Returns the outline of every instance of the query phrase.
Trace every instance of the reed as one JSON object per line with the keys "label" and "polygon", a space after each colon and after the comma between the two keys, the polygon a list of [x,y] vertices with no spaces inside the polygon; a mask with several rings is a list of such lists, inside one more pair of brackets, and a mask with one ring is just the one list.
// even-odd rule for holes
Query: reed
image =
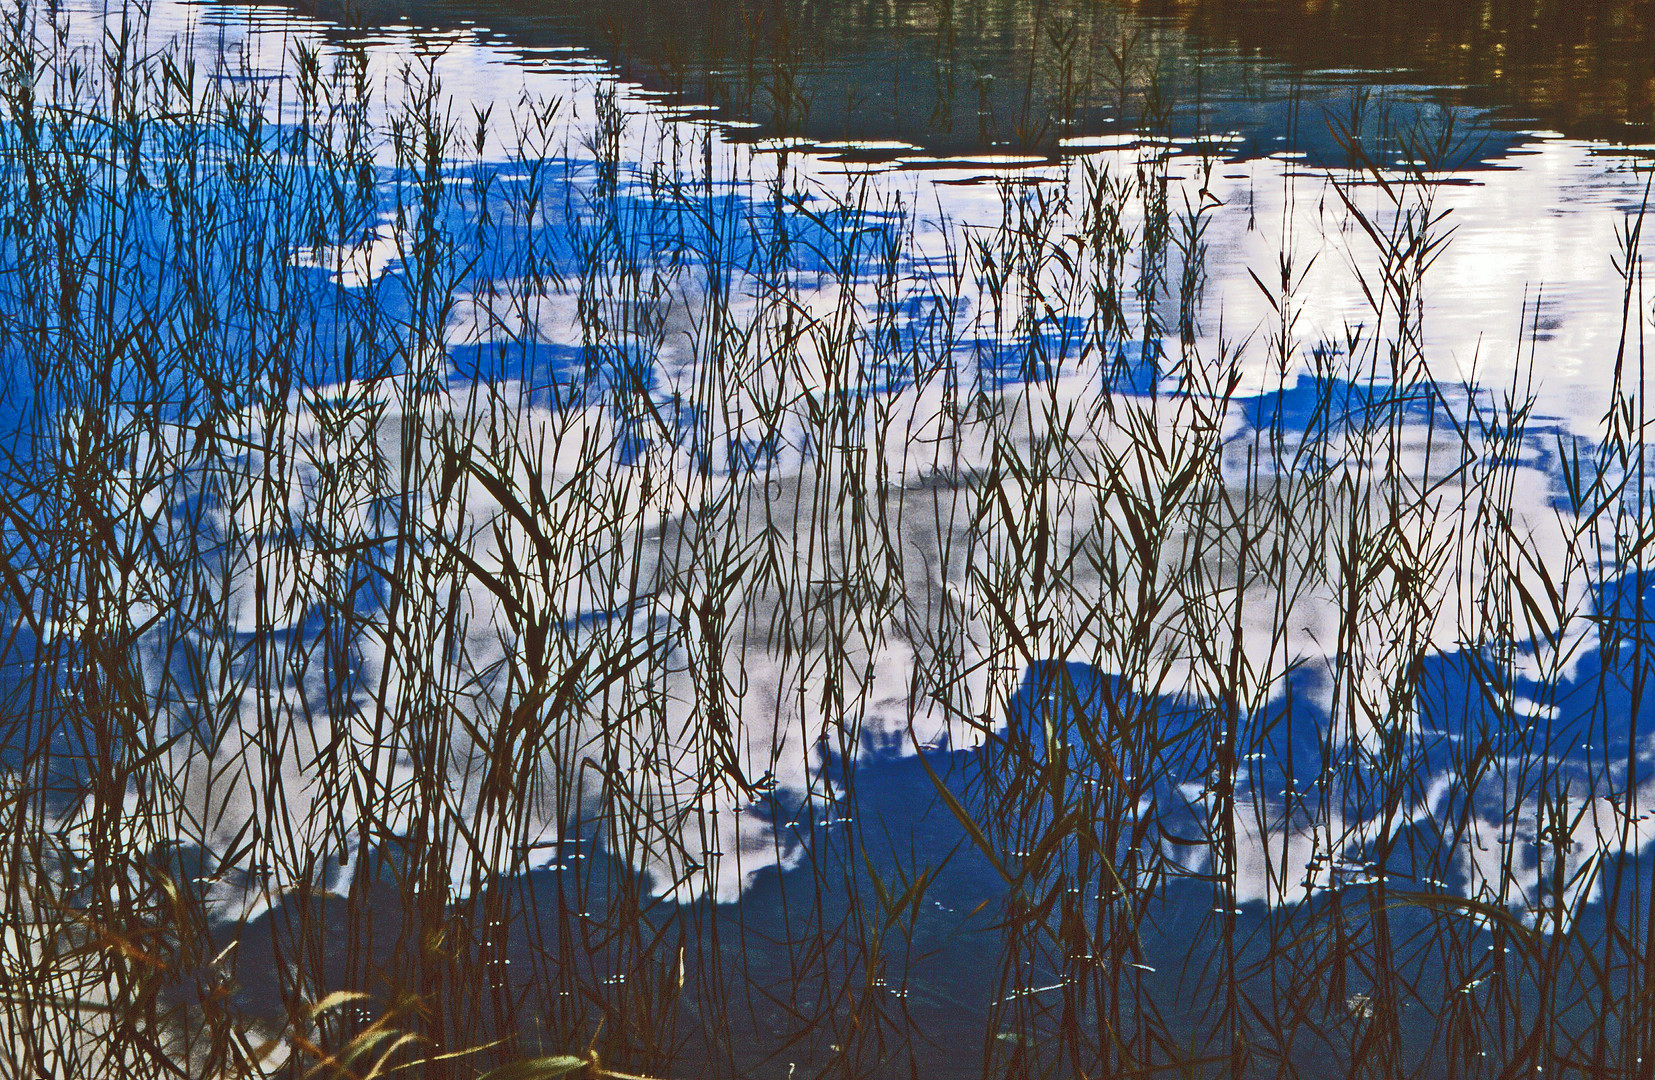
{"label": "reed", "polygon": [[[1288,237],[1274,270],[1255,279],[1276,316],[1263,338],[1201,344],[1223,316],[1205,290],[1214,148],[1180,156],[1164,137],[1068,166],[1053,183],[1002,183],[999,221],[926,238],[915,210],[865,177],[838,194],[806,189],[775,157],[714,151],[713,133],[627,115],[611,86],[588,100],[524,101],[508,119],[460,109],[426,53],[378,85],[361,50],[297,46],[281,78],[191,67],[188,51],[150,44],[136,9],[82,50],[56,12],[21,2],[0,33],[0,351],[6,359],[3,482],[1,1059],[15,1076],[1033,1076],[1643,1076],[1655,1068],[1644,697],[1649,665],[1642,212],[1627,219],[1617,258],[1627,287],[1615,394],[1591,438],[1539,424],[1528,387],[1441,384],[1421,332],[1433,261],[1450,237],[1434,194],[1459,145],[1450,127],[1396,133],[1411,168],[1381,164],[1359,115],[1343,127],[1349,164],[1328,178],[1372,308],[1336,342],[1301,340],[1305,264]],[[1066,132],[1084,93],[1081,29],[1065,20],[1047,28]],[[1111,91],[1167,122],[1154,60],[1119,42]],[[775,109],[804,118],[784,79]]]}

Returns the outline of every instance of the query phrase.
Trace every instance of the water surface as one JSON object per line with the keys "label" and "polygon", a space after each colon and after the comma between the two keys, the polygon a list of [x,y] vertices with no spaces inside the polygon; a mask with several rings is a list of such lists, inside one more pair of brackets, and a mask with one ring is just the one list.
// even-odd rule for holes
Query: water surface
{"label": "water surface", "polygon": [[[418,679],[397,670],[381,500],[327,502],[321,494],[362,454],[417,475],[419,423],[480,440],[478,472],[434,471],[402,494],[411,523],[455,490],[472,499],[456,549],[503,576],[573,536],[573,569],[510,591],[462,582],[453,710],[480,724],[537,647],[517,627],[524,595],[557,615],[539,629],[576,655],[646,656],[556,731],[612,755],[535,758],[557,796],[513,808],[512,847],[440,850],[420,871],[459,924],[526,897],[488,946],[498,1000],[552,1001],[538,1035],[597,1034],[574,1002],[590,1002],[629,1061],[758,1075],[1076,1071],[1091,1051],[1125,1068],[1109,1024],[1136,1030],[1133,1053],[1230,1065],[1370,1060],[1439,1076],[1438,1042],[1527,1062],[1511,1045],[1557,966],[1519,969],[1475,1018],[1455,1012],[1513,946],[1586,964],[1607,926],[1647,927],[1648,718],[1638,483],[1595,498],[1631,513],[1631,527],[1592,531],[1577,456],[1624,480],[1651,305],[1616,257],[1647,198],[1650,5],[932,4],[638,3],[317,8],[157,3],[152,35],[183,34],[205,67],[230,56],[238,80],[276,85],[303,48],[361,67],[379,117],[398,114],[401,70],[439,80],[460,130],[485,128],[451,202],[420,204],[419,170],[386,139],[372,150],[386,187],[351,232],[293,250],[288,265],[334,307],[323,342],[349,338],[359,305],[388,319],[379,366],[317,367],[278,424],[258,402],[215,416],[252,482],[289,492],[214,526],[294,554],[291,563],[215,562],[235,611],[224,642],[297,650],[292,682],[258,683],[230,724],[248,773],[279,773],[296,809],[341,799],[330,835],[265,839],[294,865],[322,850],[323,922],[364,945],[318,964],[327,979],[365,984],[395,964],[417,914],[394,908],[427,818],[367,815],[374,790],[441,790],[454,818],[487,821],[492,748],[457,733],[442,767],[399,749],[348,799],[314,778],[378,747],[366,721]],[[209,887],[217,918],[254,920],[248,940],[279,942],[312,895],[231,858],[263,803],[198,779],[190,844],[238,864]],[[455,299],[423,353],[397,336],[420,318],[420,235],[453,237]],[[550,535],[514,516],[486,465],[515,481],[551,477]],[[1118,275],[1120,325],[1096,326],[1094,284],[1063,261]],[[1114,177],[1120,259],[1084,242]],[[1176,504],[1185,447],[1204,447],[1203,500]],[[555,99],[552,135],[536,148],[510,117]],[[590,522],[592,478],[624,512],[612,535]],[[258,956],[242,984],[254,1009],[276,994]],[[182,776],[235,741],[171,750]],[[291,95],[266,104],[273,123],[297,124],[303,110]],[[777,342],[789,364],[747,363],[751,342]],[[561,195],[519,218],[524,191],[545,182]],[[1152,580],[1163,563],[1185,575],[1158,607]],[[1071,243],[1026,280],[1006,268]],[[1120,880],[1140,871],[1157,885],[1128,902]],[[1606,1005],[1599,1040],[1632,1045]],[[720,548],[707,521],[741,522]],[[1627,966],[1594,987],[1617,999]],[[324,638],[345,661],[308,659]],[[473,1030],[511,1028],[511,1009]]]}

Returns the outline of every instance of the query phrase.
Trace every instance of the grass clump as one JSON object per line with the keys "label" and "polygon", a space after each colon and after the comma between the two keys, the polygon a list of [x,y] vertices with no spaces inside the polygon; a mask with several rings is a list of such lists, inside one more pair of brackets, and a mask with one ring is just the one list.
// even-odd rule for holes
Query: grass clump
{"label": "grass clump", "polygon": [[1640,216],[1622,236],[1628,300],[1616,392],[1599,439],[1536,429],[1529,392],[1439,384],[1420,329],[1428,270],[1446,238],[1431,165],[1381,169],[1357,145],[1327,188],[1355,237],[1371,310],[1337,342],[1299,341],[1302,275],[1288,249],[1263,289],[1277,318],[1264,338],[1206,345],[1205,253],[1213,161],[1150,139],[1043,184],[1003,184],[1000,221],[925,237],[913,208],[863,179],[832,195],[713,148],[711,129],[651,128],[616,99],[525,101],[509,121],[457,117],[429,59],[377,92],[364,51],[296,45],[282,78],[192,69],[187,51],[149,48],[139,15],[112,18],[89,51],[48,10],[9,8],[0,99],[0,347],[9,362],[3,471],[4,1039],[10,1071],[56,1075],[1050,1075],[1639,1073],[1648,1035],[1642,696],[1647,660]]}

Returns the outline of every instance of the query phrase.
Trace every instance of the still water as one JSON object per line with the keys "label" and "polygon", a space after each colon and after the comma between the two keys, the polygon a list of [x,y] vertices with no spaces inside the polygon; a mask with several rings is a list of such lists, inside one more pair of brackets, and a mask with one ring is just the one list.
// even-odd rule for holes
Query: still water
{"label": "still water", "polygon": [[487,0],[455,6],[406,1],[302,5],[325,19],[375,27],[397,24],[490,32],[524,56],[559,55],[574,47],[643,87],[695,105],[717,105],[729,120],[758,123],[760,135],[801,135],[815,142],[899,140],[937,152],[980,151],[995,146],[1050,150],[1062,137],[1128,129],[1164,113],[1183,131],[1241,132],[1251,152],[1298,131],[1303,150],[1331,147],[1320,108],[1344,106],[1352,88],[1395,89],[1398,103],[1437,103],[1489,117],[1508,132],[1532,130],[1629,144],[1651,139],[1651,14],[1647,3],[1429,5],[1425,4],[1183,3],[1074,4],[1053,0],[1032,4],[969,0],[815,3],[724,0],[694,7],[630,0],[595,7],[561,0],[531,6]]}
{"label": "still water", "polygon": [[[1509,952],[1576,934],[1584,949],[1646,899],[1649,741],[1638,658],[1606,652],[1597,633],[1616,618],[1641,623],[1648,585],[1626,560],[1642,546],[1582,533],[1577,463],[1624,434],[1655,310],[1626,253],[1649,194],[1655,137],[1655,5],[1645,4],[845,2],[235,5],[156,2],[148,31],[253,84],[277,82],[303,48],[358,58],[387,116],[409,66],[439,80],[460,130],[479,130],[475,167],[511,191],[530,141],[511,120],[536,101],[561,103],[545,158],[640,221],[629,254],[666,252],[658,171],[694,173],[741,209],[689,243],[832,245],[848,231],[892,238],[889,273],[802,256],[793,302],[801,322],[826,327],[846,304],[898,311],[892,335],[909,344],[933,332],[998,418],[938,436],[928,424],[946,390],[895,364],[857,382],[901,434],[871,452],[893,505],[891,564],[949,604],[955,541],[1016,546],[1020,526],[1050,518],[1069,538],[1038,537],[1078,595],[1151,589],[1102,555],[1082,566],[1083,536],[1117,499],[1060,462],[1044,482],[1017,486],[1003,461],[1038,459],[1063,409],[1100,417],[1074,445],[1099,453],[1213,435],[1221,492],[1276,505],[1211,536],[1186,523],[1166,534],[1218,580],[1238,564],[1247,527],[1289,572],[1254,571],[1169,618],[1167,656],[1132,638],[1165,631],[1121,606],[1113,626],[1030,614],[1028,647],[1004,645],[990,612],[959,647],[958,701],[1005,701],[992,715],[918,701],[934,644],[841,609],[862,673],[855,719],[772,629],[795,616],[767,598],[701,618],[741,643],[721,715],[747,778],[730,799],[689,793],[672,767],[639,798],[691,806],[678,833],[581,828],[546,812],[524,825],[524,855],[485,868],[540,887],[500,957],[555,966],[614,1023],[673,979],[683,1000],[638,1060],[688,1072],[717,1061],[749,1075],[1014,1072],[1082,1066],[1077,1029],[1174,1032],[1176,1052],[1144,1036],[1112,1061],[1178,1059],[1239,1072],[1347,1067],[1377,1053],[1367,1020],[1395,1016],[1385,1054],[1418,1075],[1449,1075],[1438,1050],[1457,1009]],[[1112,221],[1140,240],[1163,226],[1159,287],[1123,286],[1123,324],[1089,355],[1071,308],[1022,301],[1078,282],[994,278],[994,229],[1062,245],[1082,235],[1099,177],[1136,177]],[[565,286],[514,312],[497,302],[504,264],[472,271],[445,326],[447,392],[586,354],[594,299]],[[775,540],[804,565],[862,534],[809,463],[831,455],[789,429],[750,438],[739,418],[715,469],[700,444],[671,467],[705,485],[743,468],[774,473],[742,509],[755,522],[830,505],[837,538]],[[1329,523],[1362,514],[1338,476],[1372,466],[1424,488],[1381,540],[1443,555],[1382,568],[1410,615],[1330,590],[1305,567],[1356,561]],[[1438,948],[1434,919],[1464,923],[1465,963],[1398,959],[1406,993],[1342,950],[1293,970],[1282,941],[1318,939],[1327,910],[1368,908],[1388,877],[1402,896],[1385,949]],[[691,334],[707,296],[685,291],[627,363],[664,429],[701,423],[661,414],[715,380]],[[295,257],[349,293],[403,274],[408,223],[385,213],[360,235]],[[220,891],[220,917],[248,919],[239,983],[254,1010],[276,996],[257,944],[291,912],[281,890]],[[1506,1061],[1535,1058],[1510,1032],[1557,987],[1516,979],[1496,1040],[1456,1044]],[[916,501],[964,474],[1005,486],[1003,520]],[[649,916],[623,932],[691,943],[657,955],[588,911],[641,881]],[[705,675],[691,658],[661,677],[669,723],[701,717]],[[596,410],[590,423],[618,475],[658,446]],[[1121,900],[1127,863],[1148,851],[1177,871],[1132,906]],[[1228,389],[1174,382],[1172,357],[1230,357]],[[347,842],[332,881],[338,894],[390,889]],[[574,588],[556,598],[570,627],[616,618],[619,607]],[[1136,723],[1156,714],[1189,717],[1197,745],[1146,743]],[[1076,808],[1114,819],[1108,841],[1053,846]],[[641,533],[660,545],[694,532],[688,494]],[[1296,477],[1314,472],[1329,490],[1314,521],[1291,510]],[[754,416],[776,388],[732,378],[715,393]],[[1105,921],[1132,926],[1131,943],[1105,958],[1082,947]],[[1500,551],[1457,540],[1492,519],[1517,523]],[[972,250],[990,270],[950,291],[934,284]],[[1363,370],[1356,357],[1398,319],[1402,344]],[[1314,439],[1329,410],[1388,419]],[[1527,620],[1522,648],[1483,636],[1490,620]],[[478,864],[457,859],[449,878],[457,899],[477,890]],[[241,836],[233,799],[200,846]],[[561,408],[528,394],[522,419],[531,429]],[[1311,1021],[1297,979],[1331,1003]],[[824,360],[800,401],[840,378]],[[1396,670],[1407,671],[1409,699],[1385,697]],[[529,323],[538,353],[507,354]],[[419,779],[420,763],[396,762],[392,782]],[[737,282],[731,310],[764,302]],[[1107,397],[1141,403],[1101,420]],[[854,220],[811,207],[867,206]],[[1522,600],[1491,616],[1501,588]],[[609,769],[656,769],[644,754]]]}
{"label": "still water", "polygon": [[383,79],[418,52],[434,53],[444,90],[471,107],[507,114],[525,92],[570,100],[574,124],[593,115],[595,89],[613,86],[630,116],[628,155],[643,161],[652,138],[711,137],[717,156],[758,148],[751,183],[774,182],[774,167],[803,182],[841,191],[850,177],[880,176],[880,191],[905,197],[910,213],[960,229],[1000,216],[995,181],[1054,182],[1087,161],[1126,160],[1141,134],[1167,140],[1174,192],[1211,206],[1206,333],[1222,321],[1231,342],[1261,331],[1273,311],[1251,276],[1276,273],[1284,250],[1298,267],[1299,340],[1335,339],[1365,306],[1349,264],[1365,255],[1328,184],[1332,172],[1367,159],[1384,166],[1424,161],[1439,184],[1434,207],[1455,237],[1435,262],[1426,331],[1439,378],[1505,386],[1532,335],[1545,342],[1539,411],[1584,432],[1601,416],[1625,288],[1610,256],[1623,220],[1641,206],[1655,144],[1655,18],[1645,4],[1451,6],[1390,4],[1361,8],[1283,4],[717,3],[693,9],[638,0],[595,6],[561,3],[363,4],[344,7],[178,7],[172,18],[197,25],[202,48],[244,48],[275,71],[295,32],[366,46]]}

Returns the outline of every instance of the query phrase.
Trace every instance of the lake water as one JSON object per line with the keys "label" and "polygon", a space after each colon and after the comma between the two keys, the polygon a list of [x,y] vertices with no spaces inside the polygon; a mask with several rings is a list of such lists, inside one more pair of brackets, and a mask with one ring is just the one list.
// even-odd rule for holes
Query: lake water
{"label": "lake water", "polygon": [[[305,51],[358,65],[374,122],[392,130],[413,71],[472,144],[461,210],[370,212],[355,233],[291,253],[312,279],[415,320],[419,229],[440,217],[458,238],[429,406],[391,386],[422,354],[367,377],[327,356],[292,402],[293,459],[339,462],[350,439],[389,448],[423,408],[513,433],[494,445],[511,484],[549,476],[542,534],[477,469],[448,470],[415,515],[453,533],[475,579],[543,565],[522,592],[454,584],[466,697],[481,717],[522,689],[498,672],[533,662],[513,604],[544,605],[569,669],[652,642],[611,691],[574,670],[571,749],[520,731],[539,793],[500,813],[511,846],[461,845],[424,882],[469,919],[494,982],[444,986],[494,999],[467,1031],[602,1042],[606,1061],[653,1075],[1145,1075],[1182,1061],[1198,1072],[1447,1076],[1640,1068],[1640,935],[1651,926],[1649,736],[1643,359],[1655,312],[1631,247],[1655,174],[1655,5],[971,2],[476,3],[247,6],[156,0],[147,32],[250,86],[280,88]],[[374,819],[372,791],[438,790],[455,819],[490,824],[490,740],[456,735],[429,761],[367,722],[407,691],[393,589],[365,597],[343,692],[305,666],[240,701],[229,741],[170,749],[172,766],[231,761],[280,779],[289,812],[335,823],[311,837],[260,827],[277,863],[325,850],[321,926],[353,946],[315,961],[315,980],[381,992],[407,943],[403,863],[364,848],[447,828],[412,810]],[[238,1001],[261,1013],[280,997],[297,887],[230,857],[277,801],[233,780],[179,782],[183,846],[227,860],[205,894],[221,935],[242,938]],[[326,639],[308,568],[224,557],[232,638]],[[298,548],[319,566],[345,549],[379,551],[370,510],[309,504],[328,470],[318,463],[273,518],[320,521]],[[523,286],[532,222],[511,218],[534,158],[567,193],[545,219],[545,281]],[[280,458],[251,406],[216,419],[267,473]],[[570,478],[609,475],[625,522],[599,523]],[[418,184],[392,137],[366,151],[399,192]],[[297,124],[308,106],[286,90],[260,106],[276,124]],[[365,435],[329,417],[339,402],[378,410]],[[340,745],[362,759],[367,796],[337,778]],[[791,358],[785,371],[742,359],[766,347]],[[297,735],[271,751],[271,710]],[[280,532],[250,510],[239,536]],[[477,408],[479,385],[517,393]],[[72,7],[76,35],[105,16]],[[387,469],[421,456],[403,437]],[[1097,324],[1106,285],[1119,319]]]}
{"label": "lake water", "polygon": [[[1362,319],[1365,299],[1347,264],[1365,256],[1328,185],[1329,169],[1349,167],[1351,118],[1366,153],[1385,167],[1448,133],[1432,165],[1441,184],[1433,204],[1455,236],[1433,267],[1427,347],[1440,379],[1506,385],[1532,332],[1546,342],[1539,411],[1584,432],[1601,418],[1625,288],[1611,257],[1618,229],[1641,206],[1654,147],[1648,14],[1640,5],[1558,6],[1522,17],[1499,10],[1482,18],[1386,5],[1372,18],[1335,11],[1307,15],[1284,4],[1138,6],[1035,4],[712,5],[704,12],[639,0],[591,11],[590,5],[370,5],[317,12],[361,27],[340,38],[365,46],[380,79],[395,71],[416,46],[443,53],[435,68],[453,99],[505,116],[524,92],[569,100],[573,122],[592,116],[595,87],[614,85],[631,124],[627,157],[648,158],[646,139],[710,134],[717,148],[755,147],[754,184],[778,164],[800,183],[842,191],[850,177],[880,176],[880,192],[905,197],[910,213],[969,227],[999,217],[998,179],[1053,182],[1085,161],[1127,160],[1139,131],[1171,139],[1168,179],[1186,199],[1204,183],[1210,199],[1207,342],[1221,317],[1233,342],[1267,325],[1272,309],[1248,273],[1276,272],[1285,247],[1304,272],[1298,338],[1310,344]],[[328,27],[286,7],[178,9],[230,48],[250,44],[259,64],[277,71],[292,36]],[[1202,140],[1214,146],[1212,175],[1198,180]],[[1267,46],[1258,27],[1292,27]],[[777,100],[794,95],[798,115],[778,114]],[[1066,69],[1073,88],[1053,83]]]}

